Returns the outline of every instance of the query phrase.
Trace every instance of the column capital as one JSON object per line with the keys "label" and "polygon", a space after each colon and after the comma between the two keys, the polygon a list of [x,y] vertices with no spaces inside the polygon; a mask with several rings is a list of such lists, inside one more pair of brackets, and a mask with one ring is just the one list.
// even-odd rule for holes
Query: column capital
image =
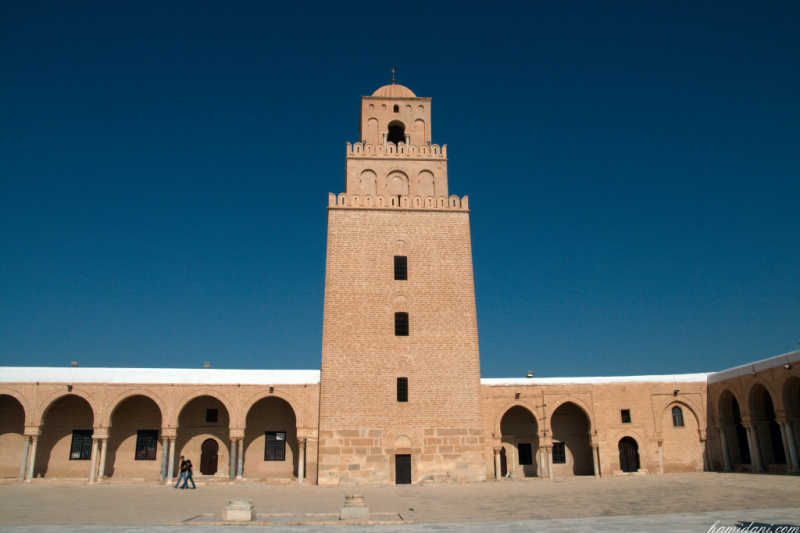
{"label": "column capital", "polygon": [[109,435],[108,430],[108,428],[94,428],[93,431],[92,435],[92,439],[97,440],[102,440],[107,439]]}
{"label": "column capital", "polygon": [[177,434],[177,428],[171,427],[162,427],[161,430],[160,434],[161,438],[174,439],[176,438]]}
{"label": "column capital", "polygon": [[305,437],[298,437],[297,440],[298,444],[301,444],[305,446],[307,442],[307,438]]}
{"label": "column capital", "polygon": [[41,434],[41,427],[39,426],[25,426],[24,431],[24,436],[28,436],[37,437]]}
{"label": "column capital", "polygon": [[500,453],[503,448],[502,446],[494,446],[493,448],[493,452],[496,453]]}
{"label": "column capital", "polygon": [[698,431],[698,436],[700,441],[703,442],[707,440],[707,429],[699,428]]}
{"label": "column capital", "polygon": [[245,435],[245,429],[243,428],[229,428],[229,437],[232,439],[243,439]]}

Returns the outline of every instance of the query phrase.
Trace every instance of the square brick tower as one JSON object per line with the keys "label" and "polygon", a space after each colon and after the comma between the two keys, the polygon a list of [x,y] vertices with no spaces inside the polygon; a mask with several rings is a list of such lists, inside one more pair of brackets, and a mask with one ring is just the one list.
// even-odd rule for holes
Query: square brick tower
{"label": "square brick tower", "polygon": [[327,252],[320,395],[319,458],[319,484],[326,485],[345,483],[413,483],[423,481],[461,481],[485,479],[488,459],[484,458],[480,411],[480,372],[477,324],[467,197],[448,196],[446,146],[431,145],[431,99],[418,97],[409,89],[394,82],[361,99],[361,142],[346,145],[346,193],[329,195]]}

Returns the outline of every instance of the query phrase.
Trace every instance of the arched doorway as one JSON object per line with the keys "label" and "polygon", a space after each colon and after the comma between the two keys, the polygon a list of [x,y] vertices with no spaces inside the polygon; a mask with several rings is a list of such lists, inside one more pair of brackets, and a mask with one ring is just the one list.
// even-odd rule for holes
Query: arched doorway
{"label": "arched doorway", "polygon": [[18,477],[23,455],[25,439],[24,435],[25,415],[24,408],[14,396],[0,394],[0,477]]}
{"label": "arched doorway", "polygon": [[289,480],[297,476],[299,459],[297,437],[296,416],[290,404],[279,397],[270,396],[255,402],[249,410],[246,419],[244,446],[245,450],[243,475],[250,479]]}
{"label": "arched doorway", "polygon": [[216,440],[212,438],[208,438],[201,444],[201,458],[200,473],[203,475],[214,475],[217,473],[218,465],[218,456],[219,446]]}
{"label": "arched doorway", "polygon": [[749,398],[751,421],[753,436],[757,440],[758,446],[765,469],[770,465],[786,465],[786,459],[782,441],[782,435],[775,416],[774,406],[770,394],[762,384],[755,384],[751,390]]}
{"label": "arched doorway", "polygon": [[178,420],[174,473],[179,471],[179,463],[181,454],[191,461],[196,469],[199,462],[202,468],[203,445],[211,438],[217,443],[217,466],[214,471],[218,475],[229,474],[229,425],[229,414],[223,403],[215,397],[205,395],[194,398],[185,405],[181,411]]}
{"label": "arched doorway", "polygon": [[[501,475],[505,476],[509,469],[512,476],[527,477],[537,476],[539,443],[538,432],[538,426],[535,416],[526,408],[522,406],[514,406],[506,411],[500,422],[501,438],[503,449],[501,453]],[[502,467],[505,458],[506,472]]]}
{"label": "arched doorway", "polygon": [[44,477],[83,478],[89,476],[92,448],[93,422],[93,411],[88,402],[80,396],[68,394],[53,401],[44,413],[37,449],[34,476]]}
{"label": "arched doorway", "polygon": [[551,419],[551,426],[553,442],[553,466],[554,476],[587,475],[594,475],[594,470],[590,437],[590,424],[588,416],[581,407],[571,402],[566,402],[557,408],[553,413]]}
{"label": "arched doorway", "polygon": [[618,444],[619,450],[620,469],[624,472],[635,472],[639,470],[640,462],[637,442],[631,437],[626,436],[621,439]]}
{"label": "arched doorway", "polygon": [[158,444],[161,425],[161,412],[155,401],[145,395],[135,395],[126,398],[119,402],[112,413],[105,467],[104,472],[105,476],[118,478],[133,477],[151,479],[159,479],[161,469],[161,448]]}
{"label": "arched doorway", "polygon": [[728,452],[732,467],[735,469],[739,465],[749,465],[751,461],[747,437],[747,433],[742,423],[741,414],[738,402],[734,396],[729,390],[725,390],[720,397],[719,406],[721,431],[724,432]]}

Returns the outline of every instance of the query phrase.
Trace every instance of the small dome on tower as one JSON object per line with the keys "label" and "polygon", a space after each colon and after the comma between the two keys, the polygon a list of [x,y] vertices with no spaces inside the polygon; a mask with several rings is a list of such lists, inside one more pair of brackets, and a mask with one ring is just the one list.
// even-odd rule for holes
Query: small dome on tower
{"label": "small dome on tower", "polygon": [[384,97],[416,98],[416,96],[410,89],[400,84],[393,83],[391,84],[385,85],[377,89],[371,96]]}

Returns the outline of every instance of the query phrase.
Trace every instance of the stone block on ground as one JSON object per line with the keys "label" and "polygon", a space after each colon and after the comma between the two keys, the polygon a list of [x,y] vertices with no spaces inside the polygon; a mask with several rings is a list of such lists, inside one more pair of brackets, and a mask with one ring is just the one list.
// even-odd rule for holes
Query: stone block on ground
{"label": "stone block on ground", "polygon": [[232,521],[237,522],[252,521],[254,515],[253,511],[254,507],[251,499],[237,498],[239,499],[231,499],[224,509],[223,508],[222,517],[223,521]]}

